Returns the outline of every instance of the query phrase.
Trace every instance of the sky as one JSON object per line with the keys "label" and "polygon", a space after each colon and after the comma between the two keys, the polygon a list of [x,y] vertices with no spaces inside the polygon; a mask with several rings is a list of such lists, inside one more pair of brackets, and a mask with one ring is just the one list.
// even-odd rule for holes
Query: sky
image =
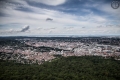
{"label": "sky", "polygon": [[[115,0],[0,0],[0,36],[31,36],[50,35],[89,35],[87,36],[93,35],[97,36],[102,35],[104,36],[109,35],[116,35],[120,36],[120,7],[116,8],[118,9],[114,9],[111,7],[111,3]],[[116,0],[119,2],[120,2],[120,0]]]}

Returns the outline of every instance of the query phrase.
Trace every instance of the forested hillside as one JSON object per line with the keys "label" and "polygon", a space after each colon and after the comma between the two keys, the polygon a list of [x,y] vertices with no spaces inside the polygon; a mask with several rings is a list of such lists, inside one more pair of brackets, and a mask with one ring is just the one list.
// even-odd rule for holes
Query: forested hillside
{"label": "forested hillside", "polygon": [[50,62],[45,62],[45,63],[40,65],[34,64],[24,64],[14,63],[14,61],[5,61],[1,60],[0,63],[0,80],[120,80],[120,61],[119,61],[112,59],[104,59],[101,57],[90,56],[76,57],[72,56],[74,57],[66,57],[68,58],[63,57],[59,57]]}

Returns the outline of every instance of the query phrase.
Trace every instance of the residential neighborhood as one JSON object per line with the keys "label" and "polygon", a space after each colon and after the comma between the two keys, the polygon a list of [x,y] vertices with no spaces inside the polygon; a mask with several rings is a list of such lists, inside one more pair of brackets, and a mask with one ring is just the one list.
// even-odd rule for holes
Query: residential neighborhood
{"label": "residential neighborhood", "polygon": [[[120,40],[119,38],[115,39],[117,38],[93,38],[89,37],[85,38],[30,38],[24,37],[26,38],[15,38],[11,40],[7,39],[1,38],[0,43],[0,59],[5,60],[12,60],[18,62],[16,63],[31,64],[35,63],[40,64],[41,64],[46,61],[50,61],[56,58],[55,54],[56,55],[59,55],[64,57],[73,56],[101,56],[105,58],[106,59],[110,57],[112,57],[116,60],[120,60]],[[114,44],[113,42],[114,40]]]}

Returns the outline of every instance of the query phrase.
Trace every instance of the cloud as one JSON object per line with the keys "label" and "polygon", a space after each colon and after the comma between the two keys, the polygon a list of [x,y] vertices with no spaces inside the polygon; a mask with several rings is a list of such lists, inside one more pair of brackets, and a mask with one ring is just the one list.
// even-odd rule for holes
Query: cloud
{"label": "cloud", "polygon": [[24,32],[26,32],[31,28],[27,25],[26,25],[21,29],[14,29],[12,28],[7,30],[1,31],[0,29],[0,34],[15,34],[13,33],[18,34]]}
{"label": "cloud", "polygon": [[52,29],[56,29],[56,27],[52,27],[54,28],[49,28]]}
{"label": "cloud", "polygon": [[53,19],[51,18],[47,18],[46,21],[53,21]]}
{"label": "cloud", "polygon": [[24,32],[28,31],[30,27],[27,25],[25,25],[20,32]]}
{"label": "cloud", "polygon": [[[75,7],[76,11],[75,9],[74,12],[69,12],[65,11],[67,9],[69,9],[69,11],[70,11],[74,8],[69,7],[71,8],[65,7],[66,8],[63,11],[56,8],[63,7],[61,8],[65,8],[60,4],[63,4],[67,1],[65,0],[28,0],[31,1],[32,2],[30,5],[27,0],[7,0],[4,2],[4,6],[6,7],[1,6],[0,9],[0,13],[7,15],[8,16],[0,16],[0,24],[10,27],[5,30],[3,29],[0,30],[4,33],[25,33],[27,34],[26,32],[29,31],[28,34],[43,34],[51,33],[56,34],[88,34],[88,35],[93,33],[96,34],[97,32],[102,33],[108,32],[108,31],[112,33],[113,32],[113,33],[118,30],[119,31],[120,31],[120,28],[115,28],[115,25],[120,25],[112,22],[114,22],[118,21],[119,24],[119,20],[113,18],[118,18],[119,18],[118,12],[118,8],[116,11],[112,9],[110,5],[103,4],[104,7],[101,7],[101,4],[95,3],[94,3],[92,7],[88,7],[86,5],[83,9],[83,7],[78,10],[78,7]],[[43,6],[41,8],[41,5],[39,6],[34,5],[36,4],[32,4],[33,2],[40,3],[47,4],[45,5]],[[29,27],[28,25],[24,27],[21,30],[21,25],[25,25],[23,24],[28,24],[31,26]],[[13,24],[11,23],[20,23],[17,25],[9,26],[9,24]],[[105,28],[106,25],[113,25],[113,27],[109,27],[111,26]],[[52,9],[51,6],[48,8],[46,5],[53,5],[52,6]],[[99,12],[100,13],[95,13],[98,11],[94,11],[96,8]],[[7,1],[11,3],[9,5],[7,2]],[[90,6],[92,5],[88,3],[88,6]],[[54,5],[56,9],[54,9],[53,7]],[[83,13],[88,13],[86,14],[81,14]],[[100,26],[98,25],[102,25],[102,27]],[[56,6],[59,5],[60,5],[62,6]],[[118,32],[116,33],[120,33],[120,32]],[[31,11],[26,11],[29,10]],[[113,17],[112,19],[111,16]],[[93,8],[94,10],[92,10]],[[101,14],[102,12],[102,16]],[[54,18],[54,22],[53,20]],[[113,29],[114,31],[112,31]],[[61,2],[62,1],[64,2]],[[105,13],[107,14],[104,14]],[[111,15],[108,15],[109,14]]]}
{"label": "cloud", "polygon": [[51,34],[53,31],[51,30],[47,33]]}
{"label": "cloud", "polygon": [[55,6],[63,4],[67,1],[65,0],[28,0],[30,1],[38,3],[40,3],[48,5]]}

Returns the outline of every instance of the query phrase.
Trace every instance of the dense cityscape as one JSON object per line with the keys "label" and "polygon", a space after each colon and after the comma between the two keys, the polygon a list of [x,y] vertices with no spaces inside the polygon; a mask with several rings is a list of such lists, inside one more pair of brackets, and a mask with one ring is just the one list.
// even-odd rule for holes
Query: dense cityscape
{"label": "dense cityscape", "polygon": [[13,38],[5,37],[1,37],[0,40],[0,59],[3,60],[12,60],[18,63],[29,64],[38,63],[36,64],[41,64],[45,62],[46,61],[50,61],[54,59],[58,56],[68,57],[69,56],[101,56],[105,58],[106,59],[113,57],[116,60],[120,60],[120,38],[98,37],[11,37]]}

